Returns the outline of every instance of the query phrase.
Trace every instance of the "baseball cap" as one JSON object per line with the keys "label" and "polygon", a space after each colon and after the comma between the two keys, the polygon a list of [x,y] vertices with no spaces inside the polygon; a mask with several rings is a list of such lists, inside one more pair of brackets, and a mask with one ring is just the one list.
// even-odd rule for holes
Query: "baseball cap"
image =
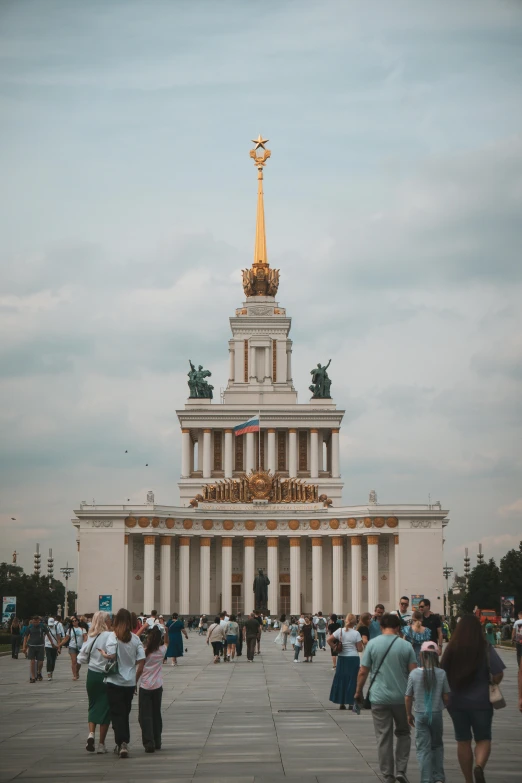
{"label": "baseball cap", "polygon": [[434,652],[438,653],[438,645],[433,641],[427,641],[422,644],[421,648],[421,652]]}
{"label": "baseball cap", "polygon": [[56,620],[55,622],[54,618],[50,617],[48,620],[48,625],[51,626],[55,625]]}

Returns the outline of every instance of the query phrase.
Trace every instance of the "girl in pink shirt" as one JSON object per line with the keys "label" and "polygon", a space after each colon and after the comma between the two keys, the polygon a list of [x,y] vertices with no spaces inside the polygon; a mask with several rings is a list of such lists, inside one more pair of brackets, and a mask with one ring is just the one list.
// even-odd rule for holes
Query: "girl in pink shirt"
{"label": "girl in pink shirt", "polygon": [[163,687],[163,661],[166,651],[166,646],[163,642],[163,637],[159,626],[154,626],[148,634],[145,651],[146,655],[145,663],[139,681],[139,722],[141,727],[143,745],[147,753],[152,753],[161,748],[162,719],[161,714],[161,706]]}

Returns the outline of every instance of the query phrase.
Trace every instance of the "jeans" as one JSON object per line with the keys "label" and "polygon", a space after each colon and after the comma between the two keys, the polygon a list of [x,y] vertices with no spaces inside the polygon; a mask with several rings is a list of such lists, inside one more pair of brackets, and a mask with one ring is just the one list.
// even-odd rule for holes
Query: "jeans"
{"label": "jeans", "polygon": [[294,659],[296,662],[299,658],[299,654],[301,650],[301,646],[294,645]]}
{"label": "jeans", "polygon": [[107,694],[109,702],[111,720],[114,732],[115,740],[116,745],[120,746],[123,743],[129,743],[130,739],[130,732],[129,719],[134,691],[134,686],[119,686],[111,683],[107,683]]}
{"label": "jeans", "polygon": [[153,744],[158,750],[161,746],[162,725],[161,706],[163,687],[152,690],[148,690],[143,688],[139,688],[139,721],[142,732],[142,741],[145,748],[148,743]]}
{"label": "jeans", "polygon": [[46,669],[47,673],[53,673],[55,668],[58,651],[56,648],[51,648],[47,647],[45,648],[46,658]]}
{"label": "jeans", "polygon": [[432,783],[436,781],[445,781],[444,765],[443,722],[442,712],[433,712],[431,726],[428,722],[428,718],[424,712],[415,712],[415,737],[417,758],[421,774],[420,783]]}
{"label": "jeans", "polygon": [[11,651],[12,657],[17,658],[19,654],[21,636],[19,635],[13,635],[15,634],[11,635]]}
{"label": "jeans", "polygon": [[256,647],[257,637],[255,636],[251,636],[246,638],[247,654],[247,659],[253,661]]}
{"label": "jeans", "polygon": [[[405,704],[397,704],[383,705],[377,704],[372,706],[372,715],[376,739],[380,771],[386,781],[394,781],[396,767],[396,773],[406,774],[411,745],[410,729],[407,719]],[[397,739],[394,758],[393,736],[394,732]]]}
{"label": "jeans", "polygon": [[319,649],[325,649],[326,647],[326,631],[317,631],[317,637],[318,641]]}

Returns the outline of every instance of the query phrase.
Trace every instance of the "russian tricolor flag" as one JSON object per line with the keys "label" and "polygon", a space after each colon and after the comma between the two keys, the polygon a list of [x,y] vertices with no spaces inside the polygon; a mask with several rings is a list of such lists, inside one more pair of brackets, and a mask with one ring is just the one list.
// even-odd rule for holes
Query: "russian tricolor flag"
{"label": "russian tricolor flag", "polygon": [[235,436],[239,436],[251,432],[259,432],[260,428],[259,417],[253,417],[243,424],[237,425],[234,429]]}

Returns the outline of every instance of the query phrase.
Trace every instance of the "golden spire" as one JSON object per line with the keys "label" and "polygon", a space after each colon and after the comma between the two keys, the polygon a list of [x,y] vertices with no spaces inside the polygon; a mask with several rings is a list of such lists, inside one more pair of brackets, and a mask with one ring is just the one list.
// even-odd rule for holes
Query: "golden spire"
{"label": "golden spire", "polygon": [[[254,259],[252,268],[248,270],[243,270],[243,285],[246,296],[276,296],[279,280],[279,271],[270,269],[267,259],[263,188],[263,169],[268,159],[271,155],[271,151],[265,147],[268,140],[259,135],[257,139],[253,139],[254,149],[250,150],[250,155],[258,171],[258,191]],[[263,155],[256,155],[258,148],[263,148]]]}

